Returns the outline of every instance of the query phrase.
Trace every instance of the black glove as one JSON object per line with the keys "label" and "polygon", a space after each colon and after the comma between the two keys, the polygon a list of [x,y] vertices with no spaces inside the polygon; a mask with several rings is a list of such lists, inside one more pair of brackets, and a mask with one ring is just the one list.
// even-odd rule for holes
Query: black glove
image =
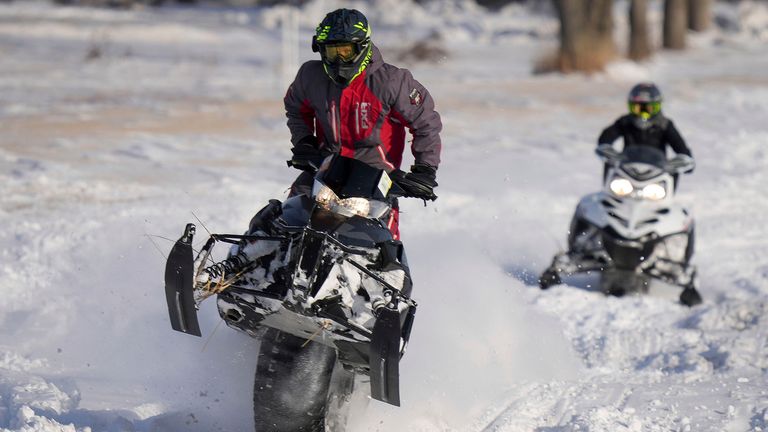
{"label": "black glove", "polygon": [[312,135],[310,135],[303,138],[297,142],[291,150],[293,155],[290,161],[288,161],[288,165],[301,170],[316,171],[320,166],[327,155],[318,148],[318,141],[316,137]]}
{"label": "black glove", "polygon": [[425,164],[416,164],[411,167],[411,172],[406,173],[398,169],[393,171],[390,176],[398,186],[405,191],[405,196],[418,198],[426,200],[434,200],[438,198],[434,193],[433,188],[439,185],[436,181],[436,168]]}

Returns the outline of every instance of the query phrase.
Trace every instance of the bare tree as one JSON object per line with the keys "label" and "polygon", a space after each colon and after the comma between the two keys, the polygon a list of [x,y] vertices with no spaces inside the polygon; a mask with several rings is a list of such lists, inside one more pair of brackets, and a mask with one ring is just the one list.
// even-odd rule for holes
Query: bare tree
{"label": "bare tree", "polygon": [[687,19],[687,0],[665,0],[664,19],[663,46],[668,49],[684,49],[686,45]]}
{"label": "bare tree", "polygon": [[688,0],[688,29],[699,32],[707,30],[709,28],[712,18],[712,14],[711,10],[712,4],[711,0]]}
{"label": "bare tree", "polygon": [[651,56],[651,48],[648,29],[647,10],[647,0],[631,0],[629,12],[630,29],[629,52],[629,58],[636,61],[643,60]]}
{"label": "bare tree", "polygon": [[601,70],[605,65],[615,54],[615,47],[613,39],[613,29],[612,12],[613,0],[554,0],[561,23],[560,36],[560,48],[556,68],[562,72],[581,71],[591,72]]}

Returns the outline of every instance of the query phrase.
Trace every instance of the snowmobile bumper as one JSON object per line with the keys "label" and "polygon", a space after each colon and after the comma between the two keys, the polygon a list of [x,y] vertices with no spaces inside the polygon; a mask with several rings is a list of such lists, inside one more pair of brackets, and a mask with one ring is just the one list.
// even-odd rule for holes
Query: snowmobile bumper
{"label": "snowmobile bumper", "polygon": [[[277,300],[262,297],[246,300],[233,291],[226,291],[219,294],[218,305],[221,316],[229,326],[255,337],[260,337],[260,328],[267,327],[333,347],[337,349],[339,361],[370,375],[371,398],[400,407],[399,388],[399,362],[409,338],[415,314],[415,307],[410,307],[404,315],[391,304],[379,307],[373,330],[369,332],[359,328],[354,335],[349,331],[319,328],[315,318],[289,310]],[[350,324],[333,312],[333,308],[331,304],[317,311],[317,316],[339,324]]]}

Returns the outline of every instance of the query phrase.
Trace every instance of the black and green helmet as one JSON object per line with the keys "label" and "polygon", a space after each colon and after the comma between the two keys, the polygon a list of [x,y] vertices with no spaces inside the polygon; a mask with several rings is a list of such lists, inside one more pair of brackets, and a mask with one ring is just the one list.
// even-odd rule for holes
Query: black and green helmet
{"label": "black and green helmet", "polygon": [[372,54],[370,37],[371,31],[367,18],[360,12],[354,9],[339,9],[327,14],[318,26],[312,41],[312,48],[314,52],[319,52],[326,72],[335,82],[346,85],[363,72],[370,60]]}
{"label": "black and green helmet", "polygon": [[628,107],[631,114],[643,121],[650,120],[660,113],[663,99],[659,89],[654,83],[641,83],[634,86],[631,90],[628,96]]}

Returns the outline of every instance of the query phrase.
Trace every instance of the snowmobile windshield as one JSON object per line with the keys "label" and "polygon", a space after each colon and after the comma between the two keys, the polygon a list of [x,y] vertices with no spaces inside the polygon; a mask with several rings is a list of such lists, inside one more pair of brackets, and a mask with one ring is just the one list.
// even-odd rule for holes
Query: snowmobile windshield
{"label": "snowmobile windshield", "polygon": [[364,198],[385,201],[393,182],[385,171],[371,166],[361,161],[336,154],[326,159],[318,171],[316,180],[327,186],[340,198]]}
{"label": "snowmobile windshield", "polygon": [[634,164],[639,163],[651,165],[660,169],[664,169],[666,162],[666,156],[663,151],[649,146],[639,145],[627,146],[622,153],[624,160],[623,164]]}
{"label": "snowmobile windshield", "polygon": [[386,199],[392,182],[387,173],[383,170],[372,167],[358,160],[335,155],[326,159],[317,174],[313,188],[313,196],[320,207],[340,215],[349,217],[354,216],[376,219],[383,217],[391,208]]}

